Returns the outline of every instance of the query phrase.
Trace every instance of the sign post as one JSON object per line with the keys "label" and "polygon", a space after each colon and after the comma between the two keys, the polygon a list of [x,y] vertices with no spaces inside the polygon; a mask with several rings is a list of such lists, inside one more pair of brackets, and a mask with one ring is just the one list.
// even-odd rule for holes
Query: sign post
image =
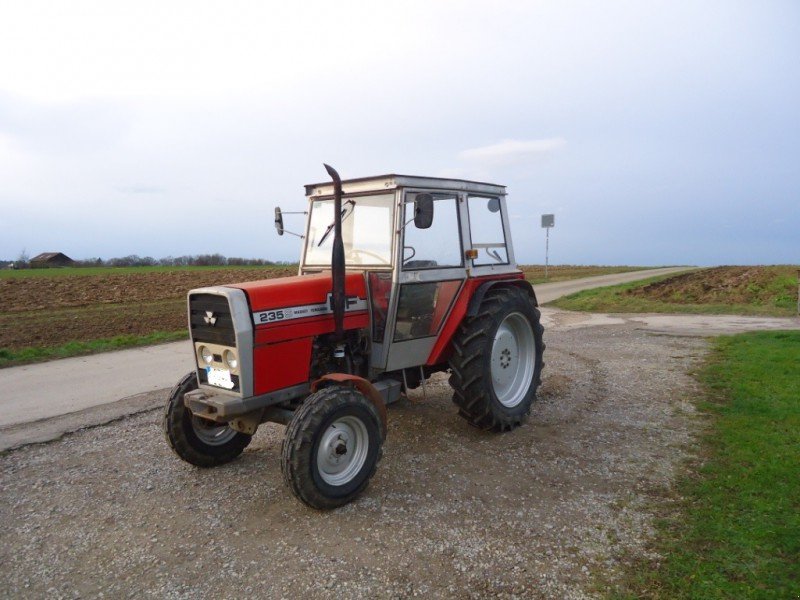
{"label": "sign post", "polygon": [[546,249],[545,272],[545,281],[548,277],[549,255],[549,234],[550,228],[554,227],[554,214],[543,214],[541,217],[541,227],[546,229]]}

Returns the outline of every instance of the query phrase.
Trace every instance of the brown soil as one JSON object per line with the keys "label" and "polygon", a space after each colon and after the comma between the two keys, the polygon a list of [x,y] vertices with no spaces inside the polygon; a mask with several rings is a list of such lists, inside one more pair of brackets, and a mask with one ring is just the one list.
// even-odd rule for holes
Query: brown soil
{"label": "brown soil", "polygon": [[634,287],[626,291],[627,295],[664,302],[683,304],[728,304],[788,306],[794,302],[797,287],[796,268],[789,266],[724,266],[685,273],[643,286]]}
{"label": "brown soil", "polygon": [[43,347],[58,346],[71,341],[85,342],[122,335],[144,335],[157,332],[171,332],[185,329],[187,320],[185,299],[176,299],[172,301],[99,305],[75,309],[62,309],[34,311],[26,313],[10,313],[0,314],[0,348],[17,349],[28,347]]}
{"label": "brown soil", "polygon": [[247,281],[296,275],[296,267],[267,267],[248,269],[197,270],[115,274],[87,276],[33,277],[0,279],[0,302],[3,312],[42,310],[54,308],[75,307],[105,304],[159,301],[172,298],[184,297],[188,290],[202,286],[221,285]]}
{"label": "brown soil", "polygon": [[186,328],[186,292],[197,287],[295,275],[296,268],[266,268],[202,271],[180,271],[134,274],[0,279],[0,347],[12,350],[35,346],[40,347],[58,346],[73,341],[88,341],[126,334],[141,335],[166,331],[178,331]]}

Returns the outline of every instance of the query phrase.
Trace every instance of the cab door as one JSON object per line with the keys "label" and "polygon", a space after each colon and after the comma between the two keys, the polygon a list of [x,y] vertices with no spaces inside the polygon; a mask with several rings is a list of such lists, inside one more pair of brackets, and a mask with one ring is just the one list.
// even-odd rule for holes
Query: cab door
{"label": "cab door", "polygon": [[[385,370],[391,371],[425,364],[466,277],[461,230],[463,195],[458,192],[409,191],[404,192],[402,204],[402,229],[398,254],[397,286],[394,291],[390,317],[387,321],[386,341],[389,347]],[[434,201],[433,219],[430,228],[418,229],[414,223],[414,204],[417,194],[430,193]]]}

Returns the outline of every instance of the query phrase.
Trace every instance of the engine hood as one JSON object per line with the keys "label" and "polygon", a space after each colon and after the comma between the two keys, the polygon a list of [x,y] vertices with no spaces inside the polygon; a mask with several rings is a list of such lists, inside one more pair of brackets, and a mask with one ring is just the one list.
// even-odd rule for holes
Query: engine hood
{"label": "engine hood", "polygon": [[[242,290],[246,294],[257,325],[259,324],[258,313],[279,309],[296,309],[289,314],[298,314],[290,318],[300,318],[304,316],[313,316],[330,312],[324,309],[324,304],[329,306],[332,286],[332,277],[330,271],[317,274],[269,279],[242,283],[225,286]],[[345,274],[345,286],[348,308],[353,309],[356,302],[366,310],[366,287],[364,274],[360,272]]]}

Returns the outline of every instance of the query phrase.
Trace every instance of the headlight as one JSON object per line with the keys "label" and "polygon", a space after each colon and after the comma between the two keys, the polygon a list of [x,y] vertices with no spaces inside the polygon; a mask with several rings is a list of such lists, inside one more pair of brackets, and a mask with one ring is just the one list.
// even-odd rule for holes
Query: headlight
{"label": "headlight", "polygon": [[205,346],[201,346],[199,350],[200,350],[200,354],[203,361],[207,364],[211,364],[213,361],[213,353]]}
{"label": "headlight", "polygon": [[225,350],[223,357],[225,362],[229,368],[235,370],[238,366],[238,360],[235,353],[230,350]]}

